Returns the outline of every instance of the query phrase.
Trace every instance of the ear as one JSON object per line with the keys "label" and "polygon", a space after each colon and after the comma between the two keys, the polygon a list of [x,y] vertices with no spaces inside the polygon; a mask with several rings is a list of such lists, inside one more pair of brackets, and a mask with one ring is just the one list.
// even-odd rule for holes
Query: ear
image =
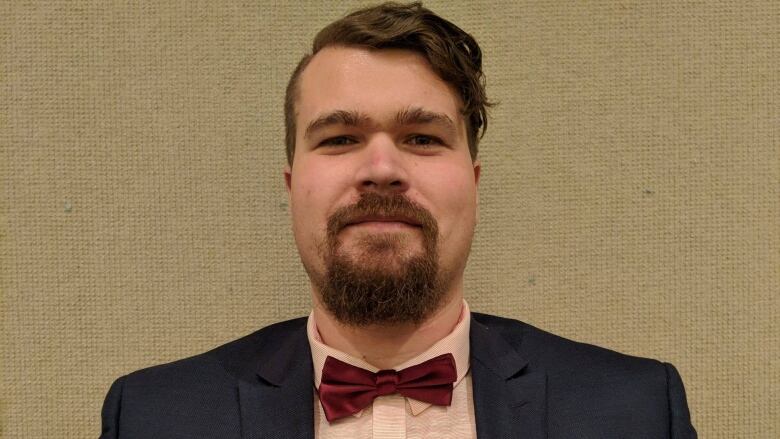
{"label": "ear", "polygon": [[479,183],[481,172],[481,163],[477,158],[473,163],[474,177],[475,181],[475,185],[476,217],[476,222],[479,223]]}
{"label": "ear", "polygon": [[285,183],[288,195],[289,196],[290,196],[291,190],[292,177],[291,172],[291,167],[289,164],[285,165],[283,173],[284,173]]}

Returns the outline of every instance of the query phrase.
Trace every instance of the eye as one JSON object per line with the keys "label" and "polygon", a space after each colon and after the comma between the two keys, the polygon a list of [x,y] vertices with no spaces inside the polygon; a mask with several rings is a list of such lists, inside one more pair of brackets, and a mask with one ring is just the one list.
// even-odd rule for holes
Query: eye
{"label": "eye", "polygon": [[319,143],[319,146],[341,146],[350,145],[358,142],[356,140],[348,136],[338,136],[334,137],[328,138]]}
{"label": "eye", "polygon": [[444,145],[444,142],[440,138],[433,136],[422,134],[416,134],[408,137],[407,142],[413,145],[423,147],[428,147],[433,146]]}

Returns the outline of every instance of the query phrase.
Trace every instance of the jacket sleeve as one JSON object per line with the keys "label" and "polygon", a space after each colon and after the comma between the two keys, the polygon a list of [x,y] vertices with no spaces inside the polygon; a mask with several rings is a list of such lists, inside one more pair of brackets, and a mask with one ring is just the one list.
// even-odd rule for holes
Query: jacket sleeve
{"label": "jacket sleeve", "polygon": [[685,391],[681,378],[675,367],[668,363],[664,363],[667,376],[667,392],[670,415],[670,437],[673,439],[697,439],[697,434],[691,422]]}
{"label": "jacket sleeve", "polygon": [[100,439],[117,439],[119,436],[119,424],[122,396],[125,379],[125,377],[121,377],[114,382],[109,390],[104,402],[102,410],[102,429]]}

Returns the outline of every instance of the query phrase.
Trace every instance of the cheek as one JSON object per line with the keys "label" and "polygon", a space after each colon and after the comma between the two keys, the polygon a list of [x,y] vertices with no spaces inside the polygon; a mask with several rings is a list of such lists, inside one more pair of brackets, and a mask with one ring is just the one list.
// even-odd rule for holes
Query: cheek
{"label": "cheek", "polygon": [[476,188],[473,177],[473,172],[469,174],[461,168],[455,169],[450,168],[440,174],[442,178],[434,178],[430,176],[426,186],[436,190],[423,197],[430,203],[431,210],[439,224],[439,232],[443,240],[449,240],[453,238],[471,234],[476,221]]}
{"label": "cheek", "polygon": [[454,200],[451,205],[453,207],[451,211],[453,227],[452,233],[456,235],[471,235],[476,224],[476,201],[469,191],[469,188],[463,188],[462,196]]}
{"label": "cheek", "polygon": [[440,199],[439,204],[448,211],[450,215],[455,214],[468,215],[470,209],[473,210],[476,204],[476,188],[472,173],[468,173],[461,169],[451,169],[441,174],[443,177],[438,179],[434,184],[437,189],[437,194]]}
{"label": "cheek", "polygon": [[318,163],[301,163],[301,167],[294,169],[291,188],[291,209],[296,234],[300,237],[308,239],[310,236],[324,233],[327,216],[334,206],[338,205],[339,197],[343,192],[343,176],[334,175],[332,167],[323,166]]}

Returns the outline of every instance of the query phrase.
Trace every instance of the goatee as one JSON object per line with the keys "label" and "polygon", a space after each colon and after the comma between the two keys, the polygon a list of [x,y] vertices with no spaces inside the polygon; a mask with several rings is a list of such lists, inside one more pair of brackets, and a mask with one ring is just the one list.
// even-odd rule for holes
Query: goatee
{"label": "goatee", "polygon": [[[441,305],[445,294],[438,262],[438,226],[432,214],[402,194],[383,194],[368,192],[362,194],[357,203],[338,209],[328,220],[326,241],[321,249],[326,271],[323,278],[313,279],[319,291],[323,305],[339,322],[351,326],[411,324],[420,324]],[[422,251],[410,251],[410,247],[418,247],[412,241],[419,238],[416,231],[387,232],[374,235],[357,235],[348,254],[339,240],[340,232],[354,222],[367,217],[387,217],[404,220],[418,228],[422,235]]]}

